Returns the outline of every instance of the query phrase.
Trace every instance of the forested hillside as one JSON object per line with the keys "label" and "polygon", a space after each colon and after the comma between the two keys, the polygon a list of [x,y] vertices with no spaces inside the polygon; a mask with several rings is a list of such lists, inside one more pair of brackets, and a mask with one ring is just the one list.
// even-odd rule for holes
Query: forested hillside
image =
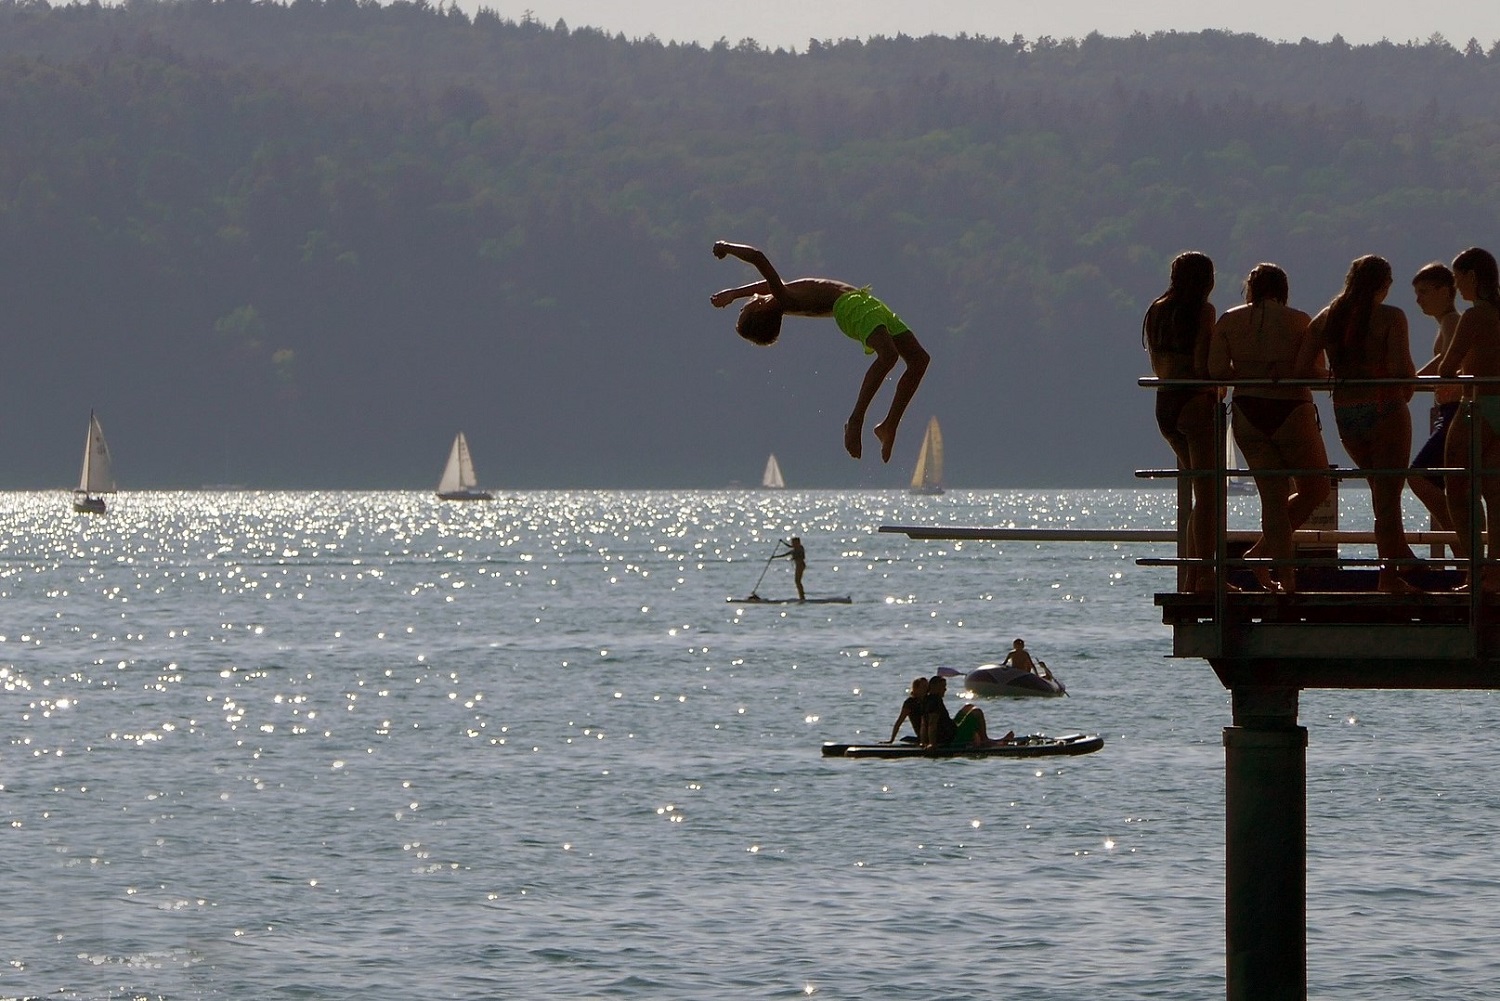
{"label": "forested hillside", "polygon": [[[1260,259],[1288,268],[1295,304],[1313,311],[1333,294],[1351,257],[1382,252],[1402,275],[1472,244],[1500,246],[1500,50],[1435,38],[1421,45],[1282,44],[1217,32],[1078,41],[915,38],[812,41],[796,54],[742,43],[686,47],[422,3],[214,0],[58,6],[0,1],[0,366],[4,399],[0,488],[59,486],[74,476],[89,407],[100,409],[124,486],[431,486],[454,430],[465,429],[488,486],[712,486],[754,479],[773,450],[793,486],[900,485],[908,475],[927,414],[943,419],[952,482],[971,486],[1129,484],[1132,467],[1167,464],[1144,390],[1138,319],[1179,249],[1201,248],[1219,263],[1219,308],[1235,304],[1241,275]],[[710,257],[716,237],[761,244],[788,274],[824,274],[875,287],[917,331],[935,358],[890,468],[843,456],[840,431],[866,362],[827,321],[788,320],[780,345],[757,349],[733,335],[734,313],[709,307],[709,292],[754,278],[743,265]],[[1428,329],[1399,287],[1419,346]]]}

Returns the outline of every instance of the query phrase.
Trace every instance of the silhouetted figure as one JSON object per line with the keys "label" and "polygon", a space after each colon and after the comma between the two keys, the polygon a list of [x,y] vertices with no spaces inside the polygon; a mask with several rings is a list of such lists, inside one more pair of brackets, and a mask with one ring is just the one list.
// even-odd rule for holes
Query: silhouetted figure
{"label": "silhouetted figure", "polygon": [[803,582],[803,578],[806,567],[806,554],[799,537],[792,537],[788,544],[788,551],[780,554],[774,558],[788,558],[793,560],[795,585],[801,602],[806,600]]}
{"label": "silhouetted figure", "polygon": [[[1153,374],[1160,379],[1191,380],[1208,378],[1208,364],[1216,311],[1208,299],[1215,283],[1214,264],[1205,254],[1185,251],[1171,262],[1169,288],[1151,304],[1142,321],[1142,342],[1149,355]],[[1190,388],[1167,387],[1156,390],[1156,417],[1159,430],[1173,450],[1179,470],[1207,470],[1216,468],[1225,448],[1215,433],[1216,408],[1223,392],[1209,387]],[[1217,512],[1213,480],[1206,475],[1191,480],[1191,505],[1187,518],[1187,558],[1201,559],[1213,554]],[[1207,590],[1213,586],[1213,572],[1206,566],[1190,566],[1184,576],[1186,590]]]}
{"label": "silhouetted figure", "polygon": [[[1358,468],[1384,470],[1403,468],[1411,454],[1411,425],[1408,405],[1414,386],[1348,385],[1342,380],[1411,377],[1416,373],[1409,349],[1407,320],[1402,309],[1384,302],[1392,284],[1391,265],[1381,257],[1366,254],[1350,264],[1342,291],[1311,322],[1300,360],[1305,367],[1319,354],[1326,352],[1330,372],[1336,380],[1331,397],[1340,440]],[[1405,538],[1400,498],[1406,478],[1397,476],[1368,476],[1370,486],[1377,551],[1383,562],[1377,580],[1377,590],[1398,593],[1418,590],[1402,576],[1416,568],[1394,562],[1416,559]]]}
{"label": "silhouetted figure", "polygon": [[[1456,288],[1452,271],[1439,261],[1421,267],[1412,280],[1415,299],[1422,312],[1438,322],[1432,358],[1416,373],[1420,376],[1435,376],[1456,332],[1460,317],[1455,307]],[[1446,465],[1446,444],[1449,430],[1458,410],[1462,392],[1459,386],[1443,385],[1435,388],[1430,436],[1410,463],[1415,468],[1424,470]],[[1451,531],[1444,477],[1437,475],[1416,473],[1407,479],[1412,491],[1430,512],[1434,528]]]}
{"label": "silhouetted figure", "polygon": [[1036,673],[1036,667],[1030,654],[1025,648],[1024,639],[1016,638],[1013,642],[1013,648],[1004,658],[1003,665],[1031,673]]}
{"label": "silhouetted figure", "polygon": [[[1245,555],[1252,558],[1289,559],[1294,555],[1292,535],[1331,491],[1327,477],[1316,474],[1289,477],[1269,470],[1326,470],[1328,460],[1311,391],[1305,387],[1248,386],[1235,388],[1232,401],[1232,426],[1235,439],[1252,473],[1261,503],[1262,535]],[[1313,377],[1326,374],[1315,366],[1304,370],[1298,367],[1309,324],[1308,314],[1288,306],[1289,285],[1285,272],[1275,264],[1262,263],[1252,269],[1244,284],[1245,305],[1228,310],[1217,322],[1211,347],[1210,372],[1214,379],[1269,379]],[[1284,565],[1273,571],[1255,570],[1256,579],[1268,590],[1295,589],[1295,569]]]}
{"label": "silhouetted figure", "polygon": [[910,721],[917,739],[921,739],[923,710],[925,699],[928,692],[928,678],[918,677],[912,681],[909,695],[904,701],[900,712],[891,732],[891,737],[884,743],[894,743],[904,722]]}
{"label": "silhouetted figure", "polygon": [[1014,730],[999,738],[989,737],[983,711],[971,703],[961,707],[956,715],[950,715],[943,700],[947,686],[946,678],[937,674],[928,680],[927,694],[923,702],[920,743],[925,747],[990,747],[1014,742]]}
{"label": "silhouetted figure", "polygon": [[845,426],[844,445],[849,454],[858,460],[862,453],[862,432],[867,409],[879,387],[900,358],[906,367],[896,386],[889,411],[873,432],[881,444],[882,461],[889,461],[899,423],[931,360],[908,326],[866,288],[827,278],[800,278],[784,283],[762,250],[749,246],[717,241],[712,247],[715,257],[735,256],[758,269],[763,281],[715,292],[710,303],[721,308],[740,298],[748,298],[739,315],[736,328],[741,337],[764,346],[776,342],[784,314],[814,317],[832,317],[842,332],[862,344],[867,354],[876,354],[861,385],[855,406]]}
{"label": "silhouetted figure", "polygon": [[[1500,376],[1500,275],[1495,258],[1482,248],[1471,248],[1457,255],[1452,264],[1457,293],[1472,305],[1462,314],[1453,342],[1440,365],[1440,375]],[[1461,407],[1449,433],[1446,462],[1453,467],[1471,468],[1471,440],[1477,426],[1481,468],[1500,468],[1500,387],[1480,385],[1472,388],[1472,413]],[[1459,556],[1484,555],[1483,539],[1474,539],[1471,525],[1470,484],[1469,476],[1449,476],[1446,484],[1450,515],[1456,534],[1455,549]],[[1495,559],[1500,548],[1500,477],[1492,474],[1481,477],[1482,521],[1489,535],[1489,558]],[[1500,567],[1484,567],[1480,585],[1486,591],[1500,590]]]}

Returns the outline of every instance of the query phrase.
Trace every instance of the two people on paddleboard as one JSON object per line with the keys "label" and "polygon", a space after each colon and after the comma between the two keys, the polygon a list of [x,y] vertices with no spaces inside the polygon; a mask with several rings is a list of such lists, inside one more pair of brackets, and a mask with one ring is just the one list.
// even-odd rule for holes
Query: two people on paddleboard
{"label": "two people on paddleboard", "polygon": [[970,703],[963,706],[951,717],[944,701],[947,687],[946,678],[939,674],[929,678],[918,677],[912,681],[910,696],[903,702],[901,712],[886,743],[895,743],[903,723],[910,721],[921,745],[925,747],[988,747],[1014,743],[1014,730],[999,738],[992,738],[988,735],[986,722],[982,709]]}
{"label": "two people on paddleboard", "polygon": [[749,299],[741,309],[736,326],[737,333],[753,343],[767,347],[778,339],[783,315],[832,318],[844,334],[862,345],[866,354],[876,355],[865,374],[853,409],[844,428],[844,448],[855,459],[861,458],[863,429],[867,408],[898,360],[906,363],[885,419],[874,428],[884,463],[890,460],[899,423],[928,366],[930,358],[908,326],[866,287],[862,288],[831,278],[806,277],[784,282],[764,252],[752,246],[718,241],[711,250],[719,260],[732,255],[759,270],[762,281],[714,292],[710,302],[720,309],[739,299]]}

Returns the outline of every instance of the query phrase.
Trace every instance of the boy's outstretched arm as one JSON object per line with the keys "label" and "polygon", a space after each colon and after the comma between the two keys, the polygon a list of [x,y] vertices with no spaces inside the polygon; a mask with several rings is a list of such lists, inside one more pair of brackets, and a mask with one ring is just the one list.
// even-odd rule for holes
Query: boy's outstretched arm
{"label": "boy's outstretched arm", "polygon": [[766,282],[762,281],[739,287],[726,289],[711,294],[711,304],[721,308],[739,299],[755,295],[769,293],[769,287]]}
{"label": "boy's outstretched arm", "polygon": [[779,274],[764,253],[754,246],[718,241],[712,247],[714,255],[721,260],[726,256],[733,256],[756,268],[764,279],[767,287],[765,291],[779,299],[786,299],[786,288]]}

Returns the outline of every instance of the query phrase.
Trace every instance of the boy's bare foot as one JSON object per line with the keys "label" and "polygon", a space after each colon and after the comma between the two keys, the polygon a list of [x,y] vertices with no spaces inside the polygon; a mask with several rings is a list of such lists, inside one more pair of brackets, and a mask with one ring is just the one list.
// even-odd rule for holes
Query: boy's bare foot
{"label": "boy's bare foot", "polygon": [[894,426],[887,428],[887,424],[883,423],[874,428],[873,433],[882,444],[881,455],[883,462],[889,462],[892,454],[896,430]]}
{"label": "boy's bare foot", "polygon": [[862,432],[861,426],[850,420],[844,427],[844,445],[848,453],[855,459],[860,459],[862,454],[862,444],[861,440]]}

